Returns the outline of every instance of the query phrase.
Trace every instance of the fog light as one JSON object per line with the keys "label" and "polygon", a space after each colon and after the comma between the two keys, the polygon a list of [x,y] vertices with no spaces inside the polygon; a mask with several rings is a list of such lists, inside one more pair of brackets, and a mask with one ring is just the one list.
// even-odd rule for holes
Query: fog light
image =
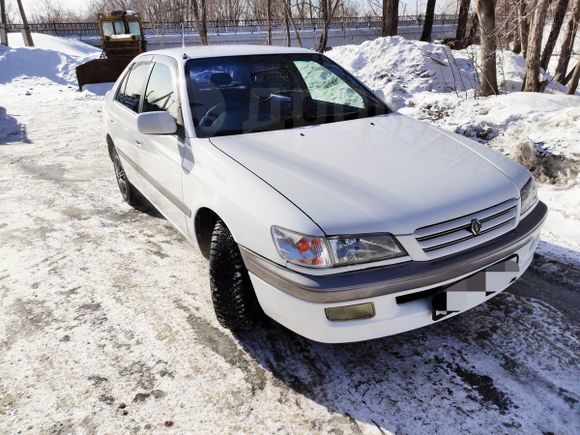
{"label": "fog light", "polygon": [[368,319],[375,316],[374,303],[361,303],[363,304],[347,305],[348,306],[331,307],[325,308],[325,311],[327,319],[333,321],[344,321],[362,319]]}

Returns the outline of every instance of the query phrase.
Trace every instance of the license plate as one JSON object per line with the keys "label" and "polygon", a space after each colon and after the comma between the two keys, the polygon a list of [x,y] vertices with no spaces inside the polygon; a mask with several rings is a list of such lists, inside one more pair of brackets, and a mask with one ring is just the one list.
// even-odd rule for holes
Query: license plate
{"label": "license plate", "polygon": [[483,302],[487,297],[504,289],[515,280],[519,271],[517,256],[511,259],[498,263],[463,280],[453,284],[434,296],[432,301],[433,313],[433,320],[438,320],[453,313],[464,311],[477,305]]}

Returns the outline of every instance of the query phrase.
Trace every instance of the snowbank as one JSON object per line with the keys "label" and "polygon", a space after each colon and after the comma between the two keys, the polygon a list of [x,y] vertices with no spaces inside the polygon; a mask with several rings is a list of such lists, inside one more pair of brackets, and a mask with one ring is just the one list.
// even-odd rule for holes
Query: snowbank
{"label": "snowbank", "polygon": [[[36,33],[32,33],[32,36],[35,47],[33,48],[38,48],[57,51],[57,52],[71,56],[82,57],[101,53],[100,49],[82,42],[76,39],[62,38],[44,34]],[[12,48],[20,48],[25,47],[21,33],[8,33],[9,45]]]}
{"label": "snowbank", "polygon": [[[494,148],[518,160],[533,170],[532,166],[538,164],[536,160],[552,157],[576,162],[580,161],[580,97],[574,96],[518,92],[494,97],[475,99],[460,99],[448,96],[441,98],[431,95],[416,96],[416,107],[401,110],[413,116],[426,119],[440,126],[484,143],[488,143]],[[558,174],[536,173],[538,177],[556,178]]]}
{"label": "snowbank", "polygon": [[[409,40],[397,36],[393,37],[380,38],[357,45],[348,45],[335,48],[327,53],[329,57],[353,73],[370,87],[374,89],[380,89],[384,92],[387,103],[396,110],[408,106],[417,104],[417,96],[424,93],[453,95],[459,97],[472,97],[479,88],[478,70],[473,65],[478,63],[480,47],[476,45],[471,46],[464,50],[452,50],[446,45]],[[525,73],[525,58],[508,50],[498,50],[497,57],[498,84],[501,93],[520,91]],[[547,93],[563,94],[566,89],[548,76]]]}
{"label": "snowbank", "polygon": [[472,63],[467,59],[455,59],[450,49],[444,45],[408,40],[399,36],[395,36],[366,41],[359,45],[348,45],[335,48],[327,53],[329,57],[353,73],[372,89],[382,89],[388,102],[395,110],[411,103],[413,99],[413,95],[419,92],[447,92],[471,90],[477,87],[476,75]]}
{"label": "snowbank", "polygon": [[62,85],[76,85],[75,67],[100,55],[100,50],[76,40],[70,40],[34,33],[33,38],[36,47],[24,47],[21,35],[16,33],[9,33],[9,40],[10,48],[0,47],[0,84],[33,78],[38,79],[45,83],[54,83]]}

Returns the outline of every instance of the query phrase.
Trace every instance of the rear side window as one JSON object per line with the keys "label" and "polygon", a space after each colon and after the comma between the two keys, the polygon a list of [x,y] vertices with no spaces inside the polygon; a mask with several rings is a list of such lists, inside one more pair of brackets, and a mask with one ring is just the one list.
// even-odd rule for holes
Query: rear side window
{"label": "rear side window", "polygon": [[157,62],[154,66],[147,85],[143,107],[143,112],[160,111],[166,111],[172,115],[175,119],[178,119],[178,105],[175,94],[173,91],[173,81],[171,71],[169,67]]}
{"label": "rear side window", "polygon": [[116,100],[133,111],[138,113],[140,99],[147,77],[150,65],[149,63],[142,63],[134,66],[130,72],[126,81],[126,83],[121,84]]}

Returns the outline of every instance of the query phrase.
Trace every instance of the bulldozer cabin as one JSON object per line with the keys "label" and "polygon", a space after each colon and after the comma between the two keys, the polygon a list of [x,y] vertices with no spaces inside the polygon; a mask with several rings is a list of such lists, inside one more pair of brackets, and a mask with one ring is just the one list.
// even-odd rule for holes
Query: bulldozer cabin
{"label": "bulldozer cabin", "polygon": [[139,14],[132,11],[114,11],[110,15],[98,14],[98,25],[102,46],[101,58],[92,60],[77,67],[76,73],[80,91],[86,84],[114,82],[134,57],[146,50],[146,42],[143,31],[142,22]]}

